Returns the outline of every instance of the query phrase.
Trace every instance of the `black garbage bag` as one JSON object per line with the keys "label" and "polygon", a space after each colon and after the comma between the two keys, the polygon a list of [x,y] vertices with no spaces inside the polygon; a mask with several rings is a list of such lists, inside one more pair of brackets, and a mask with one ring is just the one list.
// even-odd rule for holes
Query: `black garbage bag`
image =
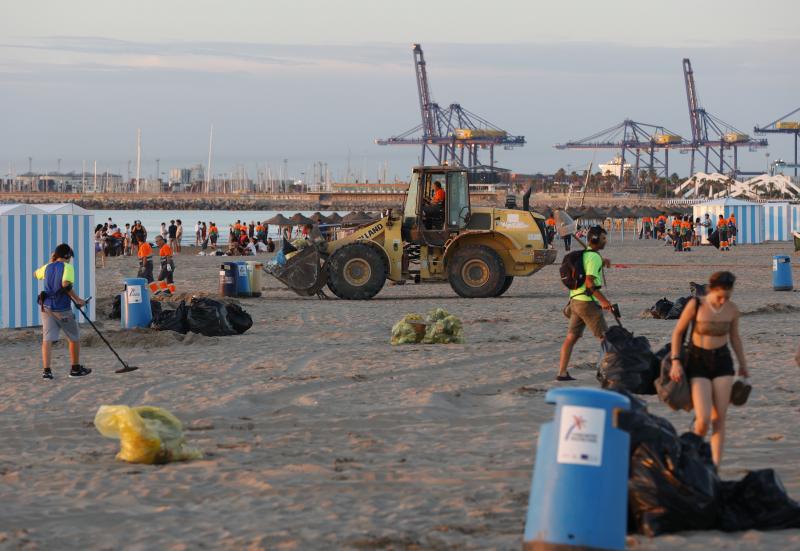
{"label": "black garbage bag", "polygon": [[207,298],[193,298],[189,307],[187,317],[188,329],[193,332],[202,334],[206,336],[223,336],[237,334],[228,321],[227,311],[224,304],[218,301]]}
{"label": "black garbage bag", "polygon": [[720,502],[720,483],[711,460],[710,447],[699,437],[689,432],[678,438],[670,424],[662,420],[640,421],[640,426],[632,429],[632,452],[629,476],[629,531],[652,536],[684,530],[704,530],[716,528],[719,524]]}
{"label": "black garbage bag", "polygon": [[711,243],[715,248],[719,249],[720,247],[720,239],[719,232],[715,229],[709,234],[708,239],[709,243]]}
{"label": "black garbage bag", "polygon": [[114,296],[112,303],[112,309],[109,315],[109,319],[121,319],[121,296],[122,295],[118,294]]}
{"label": "black garbage bag", "polygon": [[150,299],[150,303],[152,319],[155,320],[161,314],[162,310],[162,306],[161,302]]}
{"label": "black garbage bag", "polygon": [[603,388],[610,389],[623,389],[636,394],[656,394],[654,382],[658,373],[655,368],[656,360],[647,338],[642,336],[636,337],[629,331],[619,326],[614,326],[607,331],[602,343],[604,354],[597,371],[597,378]]}
{"label": "black garbage bag", "polygon": [[701,284],[694,282],[690,282],[689,286],[690,288],[691,296],[697,298],[707,295],[707,287],[705,284]]}
{"label": "black garbage bag", "polygon": [[658,300],[652,308],[651,306],[650,312],[653,318],[660,319],[668,319],[667,317],[669,313],[673,307],[673,302],[664,297],[664,298]]}
{"label": "black garbage bag", "polygon": [[154,316],[151,326],[157,330],[169,330],[184,334],[188,333],[188,323],[187,319],[188,311],[185,301],[181,301],[176,310],[162,310],[157,317]]}
{"label": "black garbage bag", "polygon": [[749,472],[741,481],[727,481],[722,483],[721,490],[722,498],[721,529],[727,531],[736,531],[754,529],[760,530],[800,528],[800,505],[788,496],[778,476],[772,468]]}
{"label": "black garbage bag", "polygon": [[668,313],[666,318],[671,320],[679,318],[682,312],[686,305],[692,298],[691,296],[687,297],[682,297],[677,299]]}
{"label": "black garbage bag", "polygon": [[232,328],[239,334],[246,332],[253,324],[252,317],[238,305],[230,303],[225,305],[227,315],[227,319]]}

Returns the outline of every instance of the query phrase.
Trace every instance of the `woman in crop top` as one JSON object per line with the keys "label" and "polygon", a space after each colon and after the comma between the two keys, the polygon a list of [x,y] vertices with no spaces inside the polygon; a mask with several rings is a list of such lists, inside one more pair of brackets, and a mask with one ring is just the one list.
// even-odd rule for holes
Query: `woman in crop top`
{"label": "woman in crop top", "polygon": [[[693,431],[703,438],[712,429],[711,441],[712,457],[715,465],[719,466],[724,445],[726,412],[729,404],[735,371],[728,343],[734,349],[739,365],[738,375],[742,377],[748,377],[747,364],[738,328],[740,313],[735,303],[730,300],[736,276],[730,272],[724,271],[712,274],[709,281],[707,295],[699,299],[690,301],[684,309],[672,335],[672,345],[670,378],[676,382],[685,376],[689,379],[696,418]],[[682,365],[680,357],[681,344],[687,330],[692,331],[689,341],[686,365]]]}

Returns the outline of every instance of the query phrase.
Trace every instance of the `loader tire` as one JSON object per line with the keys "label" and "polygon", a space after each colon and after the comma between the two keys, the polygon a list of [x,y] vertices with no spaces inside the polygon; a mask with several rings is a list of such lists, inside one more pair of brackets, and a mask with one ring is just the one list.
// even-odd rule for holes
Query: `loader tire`
{"label": "loader tire", "polygon": [[345,246],[333,253],[328,261],[328,287],[333,294],[342,299],[349,300],[365,300],[374,297],[384,286],[386,279],[387,266],[380,252],[371,246],[363,243],[354,243]]}
{"label": "loader tire", "polygon": [[502,296],[510,287],[513,282],[514,278],[514,276],[506,276],[504,282],[495,296],[496,297]]}
{"label": "loader tire", "polygon": [[494,250],[486,246],[475,245],[477,246],[468,246],[456,252],[448,267],[448,279],[451,286],[458,295],[465,298],[484,298],[495,297],[505,283],[505,269],[501,258]]}

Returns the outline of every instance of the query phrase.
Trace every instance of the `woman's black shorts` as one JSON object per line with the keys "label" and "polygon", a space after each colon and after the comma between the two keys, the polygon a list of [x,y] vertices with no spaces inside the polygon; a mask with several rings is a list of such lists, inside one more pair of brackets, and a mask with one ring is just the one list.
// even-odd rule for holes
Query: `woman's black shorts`
{"label": "woman's black shorts", "polygon": [[712,379],[723,376],[734,376],[735,372],[732,357],[729,349],[727,345],[714,349],[705,349],[690,345],[688,351],[688,357],[686,369],[688,378],[701,378]]}

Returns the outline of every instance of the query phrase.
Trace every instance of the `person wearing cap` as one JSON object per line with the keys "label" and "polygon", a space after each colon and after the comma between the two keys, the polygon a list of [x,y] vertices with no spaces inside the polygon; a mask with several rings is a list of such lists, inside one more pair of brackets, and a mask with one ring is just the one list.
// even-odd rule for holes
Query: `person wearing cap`
{"label": "person wearing cap", "polygon": [[[152,247],[148,242],[144,241],[139,245],[137,254],[139,261],[138,277],[145,278],[149,284],[153,281],[153,263],[152,259],[153,251]],[[160,238],[163,239],[163,236],[157,235],[156,239]]]}
{"label": "person wearing cap", "polygon": [[86,368],[79,363],[80,341],[78,325],[72,310],[72,300],[79,308],[87,303],[72,290],[75,280],[74,269],[70,262],[74,255],[70,245],[63,243],[55,248],[49,263],[42,266],[34,272],[34,278],[44,281],[44,289],[39,295],[43,332],[42,349],[43,371],[42,378],[50,380],[55,379],[50,367],[52,343],[58,341],[62,331],[67,338],[71,364],[70,377],[81,377],[91,373],[91,369]]}
{"label": "person wearing cap", "polygon": [[167,244],[162,236],[156,236],[155,242],[159,252],[161,270],[157,278],[160,283],[158,292],[164,292],[168,294],[172,293],[174,289],[174,272],[175,266],[173,258],[173,252],[170,246]]}

